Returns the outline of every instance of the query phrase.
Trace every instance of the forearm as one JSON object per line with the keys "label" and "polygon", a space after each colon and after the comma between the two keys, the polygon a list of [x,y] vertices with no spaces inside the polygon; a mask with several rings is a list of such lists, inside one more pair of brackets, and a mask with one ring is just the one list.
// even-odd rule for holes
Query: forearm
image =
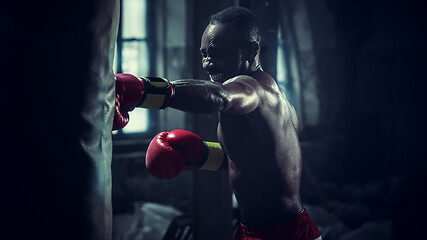
{"label": "forearm", "polygon": [[189,79],[187,80],[180,80],[172,81],[171,83],[174,89],[174,94],[168,107],[170,107],[184,111],[188,112],[201,113],[210,113],[225,110],[229,101],[229,97],[224,88],[222,84],[204,80],[197,80]]}

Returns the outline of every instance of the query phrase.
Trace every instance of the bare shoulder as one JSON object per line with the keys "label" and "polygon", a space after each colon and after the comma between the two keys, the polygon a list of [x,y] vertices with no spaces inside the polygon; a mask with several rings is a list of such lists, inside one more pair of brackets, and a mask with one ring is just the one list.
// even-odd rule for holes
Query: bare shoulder
{"label": "bare shoulder", "polygon": [[[248,75],[239,75],[228,80],[223,83],[224,85],[235,84],[246,84],[258,90],[269,90],[270,88],[274,88],[276,85],[275,80],[267,73],[263,71],[258,71]],[[278,90],[278,87],[277,89],[274,90]]]}
{"label": "bare shoulder", "polygon": [[260,86],[259,82],[255,78],[248,75],[239,75],[237,76],[232,78],[224,82],[223,85],[230,85],[237,84],[248,85],[254,88],[260,87]]}
{"label": "bare shoulder", "polygon": [[260,84],[257,80],[250,76],[243,75],[239,75],[224,82],[223,85],[227,98],[227,107],[223,110],[227,113],[241,115],[250,113],[259,108],[262,102],[262,98],[259,93],[262,88]]}
{"label": "bare shoulder", "polygon": [[297,113],[294,107],[283,90],[281,90],[276,82],[272,76],[265,72],[261,71],[253,74],[252,76],[262,87],[263,97],[266,102],[267,107],[274,108],[277,110],[276,114],[283,114],[284,119],[288,119],[284,122],[291,122],[295,129],[298,135],[299,131],[299,121]]}

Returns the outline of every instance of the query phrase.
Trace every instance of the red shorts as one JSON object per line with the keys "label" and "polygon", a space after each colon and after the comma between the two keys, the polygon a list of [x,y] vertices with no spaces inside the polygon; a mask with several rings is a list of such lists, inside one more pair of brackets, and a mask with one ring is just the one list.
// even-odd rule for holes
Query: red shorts
{"label": "red shorts", "polygon": [[262,228],[254,228],[248,227],[241,223],[235,235],[235,240],[312,240],[320,238],[320,233],[316,225],[310,218],[305,210],[296,216],[274,225]]}

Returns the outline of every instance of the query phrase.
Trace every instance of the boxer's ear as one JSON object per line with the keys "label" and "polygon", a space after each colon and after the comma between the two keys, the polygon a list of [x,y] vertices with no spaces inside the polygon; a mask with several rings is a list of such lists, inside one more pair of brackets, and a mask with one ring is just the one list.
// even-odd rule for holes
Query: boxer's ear
{"label": "boxer's ear", "polygon": [[260,48],[259,43],[255,42],[249,42],[245,44],[244,45],[242,48],[242,60],[248,61],[252,61],[257,55],[259,51]]}

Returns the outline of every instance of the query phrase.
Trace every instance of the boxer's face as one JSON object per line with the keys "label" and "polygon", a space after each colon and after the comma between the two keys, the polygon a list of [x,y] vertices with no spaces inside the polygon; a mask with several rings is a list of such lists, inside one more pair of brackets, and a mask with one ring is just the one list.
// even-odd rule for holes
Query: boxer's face
{"label": "boxer's face", "polygon": [[207,26],[202,36],[201,42],[202,66],[208,73],[211,81],[219,82],[223,82],[231,78],[244,73],[245,62],[242,58],[242,51],[239,45],[238,36],[233,24],[227,24],[215,23],[217,24]]}

